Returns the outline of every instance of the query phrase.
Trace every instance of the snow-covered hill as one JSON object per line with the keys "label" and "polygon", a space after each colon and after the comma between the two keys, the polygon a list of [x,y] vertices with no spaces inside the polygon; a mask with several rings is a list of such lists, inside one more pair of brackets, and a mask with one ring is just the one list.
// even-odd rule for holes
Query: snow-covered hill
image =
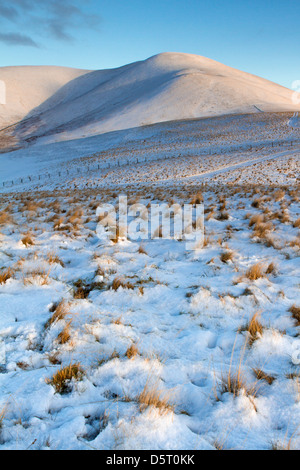
{"label": "snow-covered hill", "polygon": [[6,67],[0,68],[0,80],[5,83],[6,93],[6,104],[0,104],[0,128],[7,126],[20,120],[27,116],[37,107],[58,91],[64,85],[87,71],[61,67],[38,67],[22,66],[20,67]]}
{"label": "snow-covered hill", "polygon": [[16,133],[23,137],[48,135],[47,141],[70,139],[94,135],[114,130],[120,130],[159,122],[235,113],[255,113],[260,111],[295,111],[300,108],[295,106],[292,101],[292,91],[261,78],[237,70],[200,56],[175,53],[165,53],[116,69],[90,72],[86,71],[51,67],[11,68],[0,69],[0,79],[8,83],[8,105],[0,107],[0,123],[11,122],[20,117],[27,117],[26,124],[18,126]]}

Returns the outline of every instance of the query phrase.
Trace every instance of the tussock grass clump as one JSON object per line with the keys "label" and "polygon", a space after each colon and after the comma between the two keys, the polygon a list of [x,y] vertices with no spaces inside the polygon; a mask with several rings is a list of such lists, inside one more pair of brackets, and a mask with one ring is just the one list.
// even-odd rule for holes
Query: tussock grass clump
{"label": "tussock grass clump", "polygon": [[275,378],[274,377],[267,374],[263,371],[260,369],[253,369],[253,371],[258,381],[265,381],[270,385],[272,385],[275,380]]}
{"label": "tussock grass clump", "polygon": [[28,201],[25,201],[22,209],[20,210],[22,211],[26,211],[36,213],[41,206],[43,204],[35,202],[30,200],[26,200]]}
{"label": "tussock grass clump", "polygon": [[74,299],[81,300],[88,298],[89,295],[91,291],[91,289],[87,286],[82,285],[77,283],[77,285],[75,282],[75,289],[73,294],[74,298]]}
{"label": "tussock grass clump", "polygon": [[[80,300],[87,299],[92,291],[97,289],[99,290],[103,289],[104,284],[102,283],[104,282],[91,282],[80,279],[78,279],[78,280],[74,282],[74,286],[73,293],[74,299]],[[96,275],[102,275],[106,274],[100,269],[98,269],[96,273]]]}
{"label": "tussock grass clump", "polygon": [[78,209],[73,213],[69,212],[66,217],[70,216],[69,217],[67,222],[73,226],[75,228],[82,224],[83,211],[82,209]]}
{"label": "tussock grass clump", "polygon": [[70,330],[70,326],[72,322],[71,320],[64,328],[58,336],[57,339],[59,343],[63,345],[69,342],[71,338]]}
{"label": "tussock grass clump", "polygon": [[57,304],[54,304],[51,310],[53,313],[52,317],[50,318],[46,324],[46,329],[49,328],[55,323],[59,321],[64,319],[69,313],[69,307],[67,303],[63,300]]}
{"label": "tussock grass clump", "polygon": [[23,273],[23,282],[25,286],[32,284],[36,281],[41,285],[44,286],[44,285],[48,285],[49,281],[49,277],[50,275],[51,269],[48,271],[37,268]]}
{"label": "tussock grass clump", "polygon": [[140,411],[144,411],[148,408],[152,407],[158,410],[161,414],[165,414],[169,412],[174,411],[174,406],[170,400],[170,392],[163,391],[159,389],[158,383],[153,384],[152,386],[147,382],[141,394],[136,397],[136,401],[139,403]]}
{"label": "tussock grass clump", "polygon": [[0,273],[0,285],[5,284],[11,277],[12,279],[13,274],[13,270],[9,268],[8,269],[2,270]]}
{"label": "tussock grass clump", "polygon": [[112,242],[116,244],[126,236],[126,229],[124,227],[120,227],[118,223],[114,236],[111,239]]}
{"label": "tussock grass clump", "polygon": [[293,223],[293,227],[296,228],[300,228],[300,218],[299,218]]}
{"label": "tussock grass clump", "polygon": [[203,203],[204,201],[204,197],[202,193],[200,192],[196,194],[192,197],[191,202],[192,205],[198,205]]}
{"label": "tussock grass clump", "polygon": [[241,373],[236,374],[232,374],[230,373],[224,377],[223,376],[219,385],[219,390],[221,394],[229,393],[236,397],[240,394],[242,390],[246,390],[247,386],[246,382],[242,376]]}
{"label": "tussock grass clump", "polygon": [[131,359],[135,357],[139,354],[139,351],[136,345],[134,344],[133,344],[127,349],[126,353],[126,357],[129,359]]}
{"label": "tussock grass clump", "polygon": [[47,262],[48,260],[49,264],[58,264],[62,267],[65,267],[65,265],[63,261],[56,255],[52,253],[49,253],[47,257]]}
{"label": "tussock grass clump", "polygon": [[4,409],[0,410],[0,431],[3,427],[3,423],[5,416],[6,412],[6,408],[2,408]]}
{"label": "tussock grass clump", "polygon": [[0,226],[6,225],[12,223],[13,221],[13,219],[11,215],[6,211],[0,211]]}
{"label": "tussock grass clump", "polygon": [[224,211],[221,211],[217,218],[217,220],[221,221],[225,221],[229,219],[229,217],[230,217],[228,212]]}
{"label": "tussock grass clump", "polygon": [[63,394],[69,393],[71,390],[71,380],[81,380],[84,374],[84,372],[79,362],[65,367],[56,372],[51,379],[46,379],[46,383],[53,386],[55,389],[56,393]]}
{"label": "tussock grass clump", "polygon": [[282,190],[280,189],[276,191],[275,190],[274,197],[275,201],[277,202],[283,199],[284,198],[286,193]]}
{"label": "tussock grass clump", "polygon": [[290,451],[292,450],[293,440],[293,435],[290,440],[288,442],[284,441],[279,441],[272,443],[272,451]]}
{"label": "tussock grass clump", "polygon": [[153,238],[156,239],[163,238],[163,230],[162,226],[160,226],[154,231],[153,236]]}
{"label": "tussock grass clump", "polygon": [[293,247],[291,248],[296,248],[296,249],[300,248],[300,235],[297,237],[293,239],[295,240],[292,240],[289,244],[289,246]]}
{"label": "tussock grass clump", "polygon": [[250,218],[249,225],[250,228],[256,225],[256,224],[260,224],[264,222],[265,220],[264,216],[261,214],[255,214]]}
{"label": "tussock grass clump", "polygon": [[254,208],[255,208],[259,209],[261,206],[262,202],[262,198],[257,198],[252,202],[251,206]]}
{"label": "tussock grass clump", "polygon": [[21,241],[26,247],[33,246],[34,244],[34,242],[32,238],[29,234],[25,235],[21,240]]}
{"label": "tussock grass clump", "polygon": [[228,263],[228,262],[233,260],[234,254],[232,251],[229,251],[222,253],[220,257],[220,258],[223,263]]}
{"label": "tussock grass clump", "polygon": [[289,311],[292,315],[293,318],[296,322],[298,327],[299,325],[300,327],[300,307],[295,305],[292,305],[289,309]]}
{"label": "tussock grass clump", "polygon": [[261,336],[262,336],[264,328],[262,324],[260,323],[259,318],[260,314],[256,313],[249,322],[246,326],[245,329],[249,334],[249,344],[251,345]]}
{"label": "tussock grass clump", "polygon": [[249,280],[254,281],[264,277],[265,275],[262,265],[259,263],[257,263],[247,270],[246,275],[246,276]]}
{"label": "tussock grass clump", "polygon": [[140,245],[139,250],[138,248],[138,253],[141,254],[147,255],[147,253],[144,247],[142,246],[144,245]]}
{"label": "tussock grass clump", "polygon": [[253,233],[253,237],[261,238],[265,238],[267,234],[273,230],[274,228],[272,222],[264,223],[260,222],[262,223],[256,223],[254,226]]}
{"label": "tussock grass clump", "polygon": [[53,226],[55,231],[59,231],[61,228],[61,227],[64,223],[64,217],[55,217],[53,220]]}
{"label": "tussock grass clump", "polygon": [[222,377],[220,382],[218,388],[219,393],[223,394],[230,393],[234,398],[238,397],[242,392],[250,399],[256,398],[258,391],[256,383],[249,385],[247,381],[242,372],[241,363],[236,373],[233,373],[230,369],[228,374]]}
{"label": "tussock grass clump", "polygon": [[266,271],[267,272],[265,273],[270,275],[271,274],[275,275],[277,271],[277,269],[276,265],[272,262],[271,262],[268,267]]}
{"label": "tussock grass clump", "polygon": [[131,283],[119,277],[116,277],[113,282],[112,284],[112,288],[115,292],[116,291],[121,287],[125,289],[134,289],[134,285]]}

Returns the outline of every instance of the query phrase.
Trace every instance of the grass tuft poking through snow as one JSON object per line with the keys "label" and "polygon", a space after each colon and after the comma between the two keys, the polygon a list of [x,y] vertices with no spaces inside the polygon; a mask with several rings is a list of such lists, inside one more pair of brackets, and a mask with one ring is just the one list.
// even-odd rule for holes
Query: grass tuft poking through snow
{"label": "grass tuft poking through snow", "polygon": [[8,280],[12,278],[13,274],[13,270],[11,269],[6,269],[0,272],[0,285],[3,284],[5,284]]}
{"label": "grass tuft poking through snow", "polygon": [[251,319],[249,323],[247,325],[244,330],[248,332],[249,334],[249,342],[250,346],[258,339],[262,336],[264,328],[263,327],[259,320],[260,314],[256,313]]}
{"label": "grass tuft poking through snow", "polygon": [[298,327],[299,325],[300,327],[300,307],[295,305],[292,305],[289,310],[289,311],[292,315],[293,318],[296,322]]}
{"label": "grass tuft poking through snow", "polygon": [[76,363],[62,368],[54,374],[51,379],[46,379],[46,383],[53,386],[55,389],[56,393],[63,394],[69,393],[71,390],[71,380],[81,380],[84,374],[83,370],[80,363]]}
{"label": "grass tuft poking through snow", "polygon": [[160,414],[165,414],[174,411],[174,406],[171,402],[171,393],[160,389],[158,382],[150,384],[148,380],[142,392],[135,398],[138,403],[141,411],[145,411],[144,410],[152,407],[158,410]]}
{"label": "grass tuft poking through snow", "polygon": [[69,305],[63,300],[57,304],[54,304],[52,308],[49,310],[54,313],[53,314],[49,320],[47,322],[45,326],[46,329],[50,327],[56,322],[57,322],[64,319],[69,313]]}

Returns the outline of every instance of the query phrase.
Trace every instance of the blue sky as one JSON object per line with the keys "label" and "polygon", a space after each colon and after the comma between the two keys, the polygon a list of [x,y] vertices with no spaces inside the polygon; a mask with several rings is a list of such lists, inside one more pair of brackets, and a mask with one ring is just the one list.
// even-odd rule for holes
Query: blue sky
{"label": "blue sky", "polygon": [[293,81],[300,80],[299,46],[300,42],[300,0],[224,0],[147,0],[69,0],[0,0],[0,66],[13,65],[59,65],[90,69],[111,68],[147,58],[160,52],[184,52],[202,55],[234,67],[269,79],[291,88]]}

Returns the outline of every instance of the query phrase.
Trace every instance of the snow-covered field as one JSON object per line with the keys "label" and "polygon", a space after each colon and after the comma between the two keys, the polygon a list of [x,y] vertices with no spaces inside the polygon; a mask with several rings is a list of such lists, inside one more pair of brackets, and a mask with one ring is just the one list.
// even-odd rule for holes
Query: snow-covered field
{"label": "snow-covered field", "polygon": [[[3,356],[0,371],[0,449],[300,449],[300,339],[300,284],[299,129],[287,125],[291,115],[261,113],[162,124],[73,141],[36,145],[0,156],[1,185],[0,214],[0,334]],[[98,204],[117,204],[119,194],[127,194],[130,202],[181,204],[205,201],[205,247],[187,252],[185,242],[160,239],[140,242],[119,238],[113,241],[100,241],[96,234]]]}
{"label": "snow-covered field", "polygon": [[[17,151],[0,155],[0,191],[49,190],[65,188],[81,189],[103,187],[146,184],[193,184],[219,182],[232,182],[240,184],[251,181],[255,183],[286,184],[295,184],[299,179],[300,128],[288,125],[293,113],[259,113],[170,122],[104,134],[97,136],[48,144],[41,139],[36,145],[30,145]],[[253,175],[253,167],[257,171]]]}
{"label": "snow-covered field", "polygon": [[[299,447],[300,392],[295,352],[300,353],[299,320],[299,193],[295,190],[232,189],[205,190],[206,222],[206,247],[196,252],[186,252],[184,243],[161,240],[145,241],[142,245],[128,241],[101,243],[95,234],[97,201],[113,201],[112,195],[94,195],[83,192],[73,195],[20,195],[3,198],[1,220],[1,274],[4,278],[1,285],[0,323],[1,337],[6,346],[6,365],[0,373],[2,418],[1,429],[1,448],[76,448],[119,449],[148,448],[163,449],[246,448]],[[82,373],[64,389],[57,389],[49,382],[61,368],[79,363]],[[185,196],[174,191],[169,195],[179,202]],[[257,271],[248,271],[259,263]]]}

